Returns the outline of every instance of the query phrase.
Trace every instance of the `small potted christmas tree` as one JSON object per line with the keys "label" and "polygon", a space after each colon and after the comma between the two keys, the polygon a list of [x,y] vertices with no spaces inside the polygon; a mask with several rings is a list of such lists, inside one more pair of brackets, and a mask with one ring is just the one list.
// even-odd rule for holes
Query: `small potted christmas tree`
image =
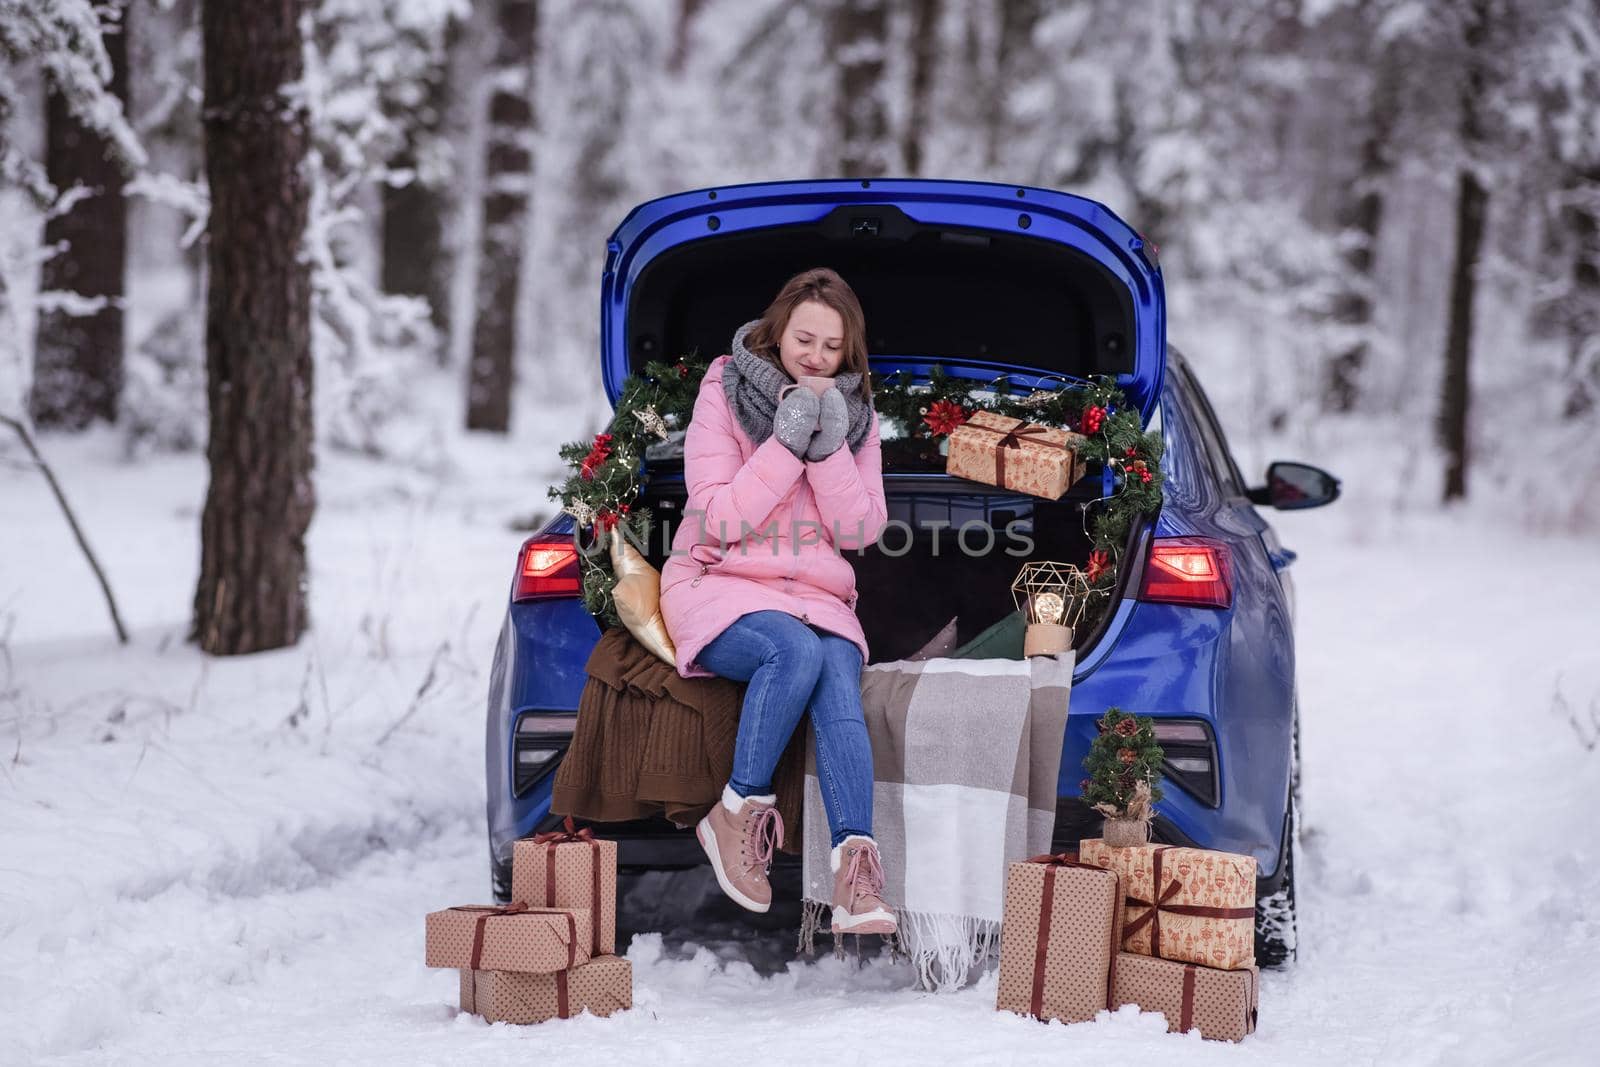
{"label": "small potted christmas tree", "polygon": [[1147,843],[1153,803],[1163,796],[1159,784],[1163,751],[1155,739],[1151,717],[1132,717],[1113,705],[1096,724],[1100,732],[1082,763],[1088,775],[1080,784],[1084,800],[1105,817],[1103,838],[1108,846],[1129,847]]}

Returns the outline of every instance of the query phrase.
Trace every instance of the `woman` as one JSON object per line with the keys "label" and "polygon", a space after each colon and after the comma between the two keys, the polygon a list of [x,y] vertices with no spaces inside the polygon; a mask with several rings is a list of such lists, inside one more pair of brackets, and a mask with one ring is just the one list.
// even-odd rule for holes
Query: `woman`
{"label": "woman", "polygon": [[813,269],[790,278],[759,320],[744,324],[734,335],[731,354],[713,361],[701,385],[685,442],[686,510],[662,573],[661,612],[677,648],[677,669],[683,677],[721,676],[748,682],[736,739],[733,772],[719,802],[695,829],[723,890],[745,909],[765,913],[772,898],[766,870],[783,833],[771,777],[790,738],[808,712],[815,732],[817,770],[832,839],[833,932],[892,934],[897,922],[882,898],[883,874],[872,832],[872,756],[860,702],[860,672],[869,652],[855,609],[855,573],[839,552],[873,544],[886,520],[877,419],[872,407],[863,313],[853,291],[833,270]]}

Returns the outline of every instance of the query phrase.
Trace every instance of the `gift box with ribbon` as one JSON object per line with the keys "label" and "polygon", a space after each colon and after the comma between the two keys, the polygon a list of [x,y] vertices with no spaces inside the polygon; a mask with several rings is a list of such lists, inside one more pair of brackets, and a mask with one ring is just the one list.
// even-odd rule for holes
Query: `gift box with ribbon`
{"label": "gift box with ribbon", "polygon": [[1080,453],[1085,440],[1081,435],[980,410],[949,435],[946,472],[972,481],[1003,487],[1047,499],[1058,499],[1083,475],[1085,465]]}
{"label": "gift box with ribbon", "polygon": [[1080,860],[1113,871],[1121,878],[1127,903],[1122,945],[1123,951],[1226,970],[1245,969],[1253,966],[1256,866],[1253,857],[1218,851],[1151,844],[1117,849],[1096,838],[1080,841]]}
{"label": "gift box with ribbon", "polygon": [[997,1008],[1044,1020],[1087,1021],[1112,1004],[1124,898],[1117,875],[1100,867],[1079,862],[1070,854],[1040,856],[1009,865],[1004,899]]}
{"label": "gift box with ribbon", "polygon": [[1115,1005],[1134,1004],[1145,1010],[1164,1013],[1170,1031],[1185,1032],[1196,1027],[1206,1039],[1236,1041],[1255,1031],[1258,1005],[1259,971],[1253,966],[1238,970],[1223,970],[1124,952],[1118,960],[1113,1000]]}
{"label": "gift box with ribbon", "polygon": [[460,1010],[483,1016],[489,1022],[532,1024],[558,1018],[568,1018],[585,1011],[601,1017],[632,1008],[632,964],[615,956],[600,956],[567,970],[539,974],[494,970],[460,970]]}
{"label": "gift box with ribbon", "polygon": [[590,956],[612,954],[615,946],[617,842],[597,840],[588,828],[576,829],[571,818],[566,819],[565,828],[514,842],[511,899],[534,907],[587,909],[591,917]]}
{"label": "gift box with ribbon", "polygon": [[430,967],[476,968],[530,972],[552,972],[586,962],[591,956],[592,932],[588,909],[558,909],[530,908],[520,902],[507,906],[460,906],[430,913],[426,918],[425,964]]}

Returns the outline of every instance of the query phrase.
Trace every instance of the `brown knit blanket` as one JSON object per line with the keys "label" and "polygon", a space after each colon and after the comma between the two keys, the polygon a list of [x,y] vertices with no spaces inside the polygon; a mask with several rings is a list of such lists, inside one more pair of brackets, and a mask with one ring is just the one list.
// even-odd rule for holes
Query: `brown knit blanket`
{"label": "brown knit blanket", "polygon": [[[722,678],[684,678],[645,648],[625,628],[617,627],[605,631],[588,659],[573,740],[555,775],[551,811],[597,822],[620,822],[661,815],[680,826],[692,826],[713,806],[731,775],[734,743],[746,684]],[[800,852],[807,728],[803,724],[795,733],[776,772],[774,784],[785,829],[784,851]]]}

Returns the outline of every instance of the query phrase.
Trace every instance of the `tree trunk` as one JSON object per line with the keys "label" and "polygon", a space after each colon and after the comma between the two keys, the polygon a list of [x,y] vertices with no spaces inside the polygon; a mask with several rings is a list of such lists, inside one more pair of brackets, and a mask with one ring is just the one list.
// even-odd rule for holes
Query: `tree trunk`
{"label": "tree trunk", "polygon": [[481,236],[466,420],[467,429],[508,432],[515,375],[515,318],[534,161],[532,145],[536,124],[533,79],[537,46],[538,0],[498,0],[497,19],[500,34],[491,77],[494,88],[489,100]]}
{"label": "tree trunk", "polygon": [[[1562,191],[1574,204],[1562,214],[1573,245],[1564,329],[1571,379],[1571,384],[1562,409],[1563,419],[1575,419],[1589,414],[1598,403],[1596,368],[1584,366],[1586,354],[1600,332],[1600,215],[1591,207],[1581,188],[1570,186]],[[1582,176],[1589,189],[1600,189],[1600,170]]]}
{"label": "tree trunk", "polygon": [[1485,225],[1488,193],[1471,169],[1464,169],[1459,177],[1457,204],[1457,235],[1449,298],[1449,312],[1439,426],[1440,442],[1446,453],[1446,472],[1443,499],[1449,501],[1466,497],[1469,461],[1468,432],[1470,401],[1470,359],[1478,257]]}
{"label": "tree trunk", "polygon": [[247,5],[203,4],[205,157],[212,203],[208,231],[207,366],[210,482],[202,516],[201,565],[191,637],[211,654],[239,654],[291,645],[307,628],[305,534],[314,509],[310,271],[301,251],[311,195],[302,167],[309,143],[308,115],[284,90],[301,81],[303,0],[255,0]]}
{"label": "tree trunk", "polygon": [[1440,444],[1445,451],[1446,467],[1442,499],[1446,502],[1466,498],[1469,464],[1470,364],[1478,259],[1485,227],[1489,192],[1474,167],[1483,157],[1485,137],[1481,103],[1485,89],[1487,14],[1485,0],[1475,0],[1465,17],[1463,36],[1465,72],[1460,85],[1460,144],[1465,163],[1460,169],[1457,190],[1456,241],[1449,296],[1449,310],[1438,426]]}
{"label": "tree trunk", "polygon": [[[445,240],[445,225],[452,204],[446,177],[433,172],[425,160],[445,138],[444,122],[448,107],[449,80],[444,62],[430,72],[426,99],[408,135],[408,144],[390,165],[392,169],[412,171],[412,178],[405,186],[382,185],[382,287],[385,292],[420,297],[428,301],[431,322],[439,332],[438,360],[441,367],[449,364],[451,255]],[[452,27],[447,55],[459,32]]]}
{"label": "tree trunk", "polygon": [[885,95],[884,66],[887,41],[887,18],[884,0],[839,0],[833,7],[829,24],[830,54],[838,58],[838,92],[835,111],[840,146],[838,171],[843,177],[871,178],[888,174],[890,145]]}
{"label": "tree trunk", "polygon": [[912,21],[912,66],[909,81],[909,105],[906,123],[902,138],[902,159],[907,176],[920,176],[923,165],[923,144],[929,123],[929,105],[933,82],[932,73],[937,59],[941,10],[940,0],[913,0]]}
{"label": "tree trunk", "polygon": [[[41,291],[58,291],[102,304],[89,314],[72,314],[72,308],[41,311],[38,318],[34,377],[29,408],[36,425],[80,430],[96,419],[115,422],[123,378],[124,323],[123,306],[126,253],[126,203],[123,195],[124,177],[103,136],[85,127],[71,113],[63,95],[51,88],[46,99],[46,167],[49,180],[63,195],[78,187],[88,194],[45,224],[44,242],[60,250],[42,266]],[[127,107],[128,95],[127,47],[130,6],[122,5],[121,23],[102,38],[114,69],[109,90]]]}

